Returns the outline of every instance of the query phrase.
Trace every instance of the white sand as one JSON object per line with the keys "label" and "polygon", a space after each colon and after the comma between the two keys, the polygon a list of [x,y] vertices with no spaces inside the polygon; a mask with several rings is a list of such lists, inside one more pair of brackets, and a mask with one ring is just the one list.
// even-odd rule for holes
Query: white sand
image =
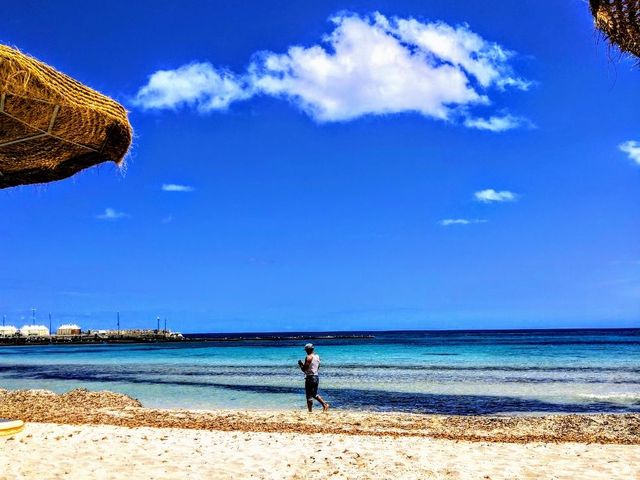
{"label": "white sand", "polygon": [[350,479],[567,479],[640,479],[640,445],[591,445],[571,443],[551,444],[535,443],[523,444],[489,443],[405,437],[399,438],[326,434],[300,435],[280,433],[227,432],[139,427],[135,428],[108,426],[80,426],[30,423],[24,431],[12,438],[0,437],[0,479],[184,479],[242,479],[246,478],[271,479],[339,478]]}

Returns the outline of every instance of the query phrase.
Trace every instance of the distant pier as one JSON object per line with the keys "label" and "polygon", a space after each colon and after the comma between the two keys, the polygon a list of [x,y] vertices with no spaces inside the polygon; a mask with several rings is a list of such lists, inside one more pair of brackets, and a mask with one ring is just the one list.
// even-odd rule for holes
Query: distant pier
{"label": "distant pier", "polygon": [[198,342],[208,342],[213,343],[251,341],[264,342],[293,341],[325,341],[351,339],[350,340],[375,338],[374,335],[366,334],[337,333],[333,334],[312,333],[308,334],[277,334],[267,333],[261,334],[257,333],[243,334],[184,334],[161,330],[98,330],[100,331],[90,330],[86,332],[48,335],[23,335],[18,332],[12,335],[0,336],[0,346],[39,345],[62,344],[121,344],[144,343],[185,342],[193,343]]}
{"label": "distant pier", "polygon": [[182,334],[165,330],[89,330],[83,333],[76,325],[63,325],[56,334],[50,334],[46,328],[38,329],[18,330],[14,329],[12,334],[0,335],[0,346],[19,345],[77,344],[125,343],[147,343],[170,342],[186,341]]}

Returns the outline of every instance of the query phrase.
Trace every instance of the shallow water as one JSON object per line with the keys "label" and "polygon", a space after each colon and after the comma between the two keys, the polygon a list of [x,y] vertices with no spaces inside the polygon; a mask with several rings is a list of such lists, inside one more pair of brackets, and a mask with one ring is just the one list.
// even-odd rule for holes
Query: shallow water
{"label": "shallow water", "polygon": [[[374,338],[345,339],[327,338],[314,340],[322,359],[320,392],[337,408],[395,411],[471,414],[568,412],[640,412],[640,330],[594,330],[550,331],[506,332],[371,332]],[[225,342],[127,345],[61,345],[0,348],[0,388],[42,388],[62,392],[73,388],[104,389],[125,393],[140,399],[145,405],[158,407],[219,408],[298,408],[304,404],[303,379],[296,363],[304,354],[302,347],[307,340],[253,340]]]}

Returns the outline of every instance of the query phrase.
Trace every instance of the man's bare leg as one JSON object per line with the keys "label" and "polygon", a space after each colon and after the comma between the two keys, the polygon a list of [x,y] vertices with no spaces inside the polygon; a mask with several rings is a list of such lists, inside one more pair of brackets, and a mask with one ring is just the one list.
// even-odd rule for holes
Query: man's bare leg
{"label": "man's bare leg", "polygon": [[308,412],[312,412],[313,404],[313,399],[307,399],[307,402]]}
{"label": "man's bare leg", "polygon": [[323,408],[323,412],[327,412],[330,406],[330,405],[328,402],[324,401],[320,395],[318,395],[315,397],[322,406]]}

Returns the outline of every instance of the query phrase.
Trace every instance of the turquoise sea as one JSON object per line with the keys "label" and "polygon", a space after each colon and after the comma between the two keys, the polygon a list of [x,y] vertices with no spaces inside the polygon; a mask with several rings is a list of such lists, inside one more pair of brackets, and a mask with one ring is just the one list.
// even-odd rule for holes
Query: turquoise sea
{"label": "turquoise sea", "polygon": [[213,341],[188,343],[68,345],[0,347],[0,387],[11,389],[40,388],[62,392],[75,388],[121,392],[140,399],[145,405],[155,407],[287,409],[304,407],[303,378],[295,363],[304,356],[303,346],[311,336],[322,359],[320,391],[335,408],[368,410],[462,414],[489,414],[567,412],[640,412],[640,329],[610,330],[469,331],[463,332],[350,332],[374,338],[335,338],[337,334],[262,334],[226,335],[232,341],[221,341],[218,335],[208,335]]}

